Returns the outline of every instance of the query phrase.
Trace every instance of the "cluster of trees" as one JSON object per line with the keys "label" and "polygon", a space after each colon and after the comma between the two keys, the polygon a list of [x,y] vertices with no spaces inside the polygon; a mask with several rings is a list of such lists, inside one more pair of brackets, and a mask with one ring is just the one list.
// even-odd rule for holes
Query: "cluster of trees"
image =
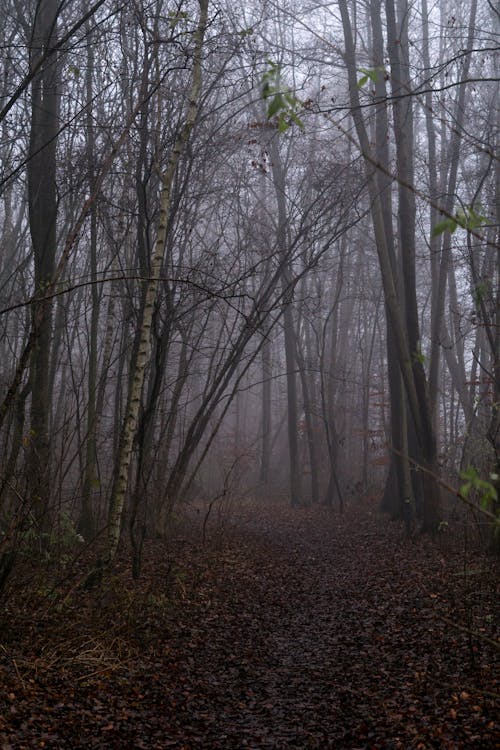
{"label": "cluster of trees", "polygon": [[383,506],[412,528],[418,517],[430,531],[441,521],[441,479],[454,483],[465,465],[494,484],[498,475],[500,378],[499,225],[500,209],[498,44],[499,14],[490,1],[364,0],[326,4],[262,0],[248,8],[219,0],[4,0],[0,11],[2,75],[0,82],[0,400],[0,543],[4,558],[30,530],[47,541],[68,517],[86,540],[106,531],[108,558],[113,558],[122,532],[128,528],[137,573],[145,534],[160,527],[194,482],[207,494],[225,491],[288,492],[292,506],[314,501],[342,506],[347,494],[383,490]]}

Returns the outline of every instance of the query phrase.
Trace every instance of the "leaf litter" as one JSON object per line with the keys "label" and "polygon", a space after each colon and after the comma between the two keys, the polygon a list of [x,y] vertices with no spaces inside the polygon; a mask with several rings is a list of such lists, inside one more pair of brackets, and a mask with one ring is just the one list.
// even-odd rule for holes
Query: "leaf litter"
{"label": "leaf litter", "polygon": [[11,594],[0,622],[0,749],[25,748],[162,748],[220,750],[306,748],[368,750],[459,750],[500,748],[500,706],[498,616],[498,579],[496,562],[456,534],[433,540],[422,537],[406,541],[399,526],[372,512],[362,502],[341,516],[324,508],[290,509],[274,502],[242,509],[222,536],[213,528],[207,544],[202,544],[200,523],[180,525],[172,540],[147,544],[142,578],[132,582],[125,553],[105,593],[71,585],[71,596],[61,596],[62,606],[49,607],[34,588]]}

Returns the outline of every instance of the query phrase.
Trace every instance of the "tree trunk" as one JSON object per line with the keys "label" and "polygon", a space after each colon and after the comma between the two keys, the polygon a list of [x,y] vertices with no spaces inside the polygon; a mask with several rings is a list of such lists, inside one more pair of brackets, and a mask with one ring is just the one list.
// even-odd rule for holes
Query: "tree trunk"
{"label": "tree trunk", "polygon": [[[446,288],[451,260],[451,234],[444,231],[441,248],[439,266],[434,284],[431,329],[431,348],[429,378],[429,389],[432,409],[435,411],[437,399],[437,386],[439,379],[440,350],[445,334],[444,316],[445,312]],[[462,77],[458,92],[454,115],[454,125],[450,138],[449,149],[447,157],[442,156],[443,162],[449,165],[448,179],[443,207],[448,214],[452,213],[454,207],[458,174],[461,138],[465,113],[466,80],[469,74],[471,55],[467,54],[464,58]],[[473,0],[469,20],[467,49],[471,50],[473,45],[477,0]],[[431,252],[436,249],[434,240],[431,245]],[[432,124],[428,122],[428,132],[432,128]]]}
{"label": "tree trunk", "polygon": [[[437,528],[440,491],[436,480],[437,466],[436,447],[426,390],[425,374],[422,366],[418,359],[419,352],[410,348],[410,341],[415,341],[414,318],[414,309],[406,313],[405,299],[401,299],[391,261],[391,256],[380,197],[380,188],[377,176],[373,169],[378,163],[372,152],[360,104],[357,82],[355,52],[351,26],[346,0],[339,0],[339,7],[341,12],[346,46],[345,58],[348,71],[351,107],[351,112],[357,132],[361,150],[365,161],[373,224],[389,322],[394,339],[397,355],[422,458],[424,478],[424,530],[433,530]],[[412,275],[409,267],[405,281],[411,294],[415,294],[415,290],[410,289]],[[413,327],[408,331],[409,321]]]}
{"label": "tree trunk", "polygon": [[151,267],[151,276],[148,282],[140,327],[140,338],[134,370],[130,382],[125,417],[121,432],[118,457],[114,482],[110,502],[108,522],[108,561],[114,560],[120,536],[122,516],[132,458],[132,450],[140,408],[143,383],[150,350],[150,338],[153,313],[165,251],[173,182],[177,168],[193,130],[198,112],[202,78],[202,50],[208,15],[208,0],[200,0],[200,14],[196,32],[189,105],[185,122],[177,137],[166,169],[162,175],[162,182],[160,198],[158,232]]}
{"label": "tree trunk", "polygon": [[281,267],[281,284],[283,299],[283,320],[285,352],[287,395],[287,416],[290,482],[290,502],[292,507],[302,505],[302,488],[301,465],[299,451],[298,428],[298,405],[296,367],[296,337],[293,310],[293,288],[290,262],[287,256],[287,213],[285,197],[286,181],[278,145],[274,136],[270,141],[269,149],[274,186],[276,193],[278,220],[277,237],[278,251]]}
{"label": "tree trunk", "polygon": [[[95,483],[96,443],[96,401],[97,379],[98,337],[99,307],[99,295],[97,281],[97,213],[95,202],[90,209],[90,248],[91,311],[89,345],[87,425],[81,511],[78,527],[81,534],[87,539],[92,539],[95,532],[95,527],[92,502],[92,496]],[[92,100],[93,94],[94,57],[90,23],[87,27],[88,42],[87,53],[86,87],[87,109],[86,121],[87,139],[87,157],[89,192],[90,196],[95,192],[95,143]]]}
{"label": "tree trunk", "polygon": [[262,434],[261,443],[261,450],[259,480],[263,488],[266,488],[269,482],[269,478],[271,451],[272,417],[271,412],[271,396],[272,358],[271,343],[268,337],[270,331],[265,328],[263,334],[267,340],[263,343],[261,352],[262,372],[262,406],[261,429]]}
{"label": "tree trunk", "polygon": [[[55,267],[57,233],[56,150],[58,127],[59,95],[57,81],[58,71],[55,56],[42,66],[32,81],[31,122],[28,168],[29,221],[33,247],[35,294],[42,297],[52,280]],[[30,369],[31,403],[30,441],[27,470],[29,482],[29,493],[34,510],[42,531],[47,531],[50,526],[49,509],[51,489],[50,467],[51,461],[49,426],[51,395],[49,382],[52,322],[52,302],[46,299],[34,300],[32,307],[33,319],[42,318],[37,341],[31,353]],[[30,68],[35,68],[40,58],[57,43],[59,0],[40,0],[35,16],[31,46]]]}

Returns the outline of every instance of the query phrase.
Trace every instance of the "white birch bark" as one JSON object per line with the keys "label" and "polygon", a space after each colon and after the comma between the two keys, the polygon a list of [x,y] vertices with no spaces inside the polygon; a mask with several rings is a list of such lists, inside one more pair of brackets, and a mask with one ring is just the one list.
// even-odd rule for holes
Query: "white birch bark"
{"label": "white birch bark", "polygon": [[157,294],[165,251],[173,181],[180,160],[193,129],[198,114],[202,77],[202,52],[208,14],[208,0],[200,0],[200,14],[196,32],[189,103],[185,121],[177,137],[166,168],[162,175],[157,236],[151,264],[151,274],[147,284],[140,328],[140,335],[137,355],[131,375],[125,415],[121,433],[115,477],[111,495],[108,520],[108,562],[112,561],[116,554],[120,535],[122,514],[128,485],[129,470],[131,464],[133,444],[138,421],[145,372],[150,354],[150,338],[154,306]]}

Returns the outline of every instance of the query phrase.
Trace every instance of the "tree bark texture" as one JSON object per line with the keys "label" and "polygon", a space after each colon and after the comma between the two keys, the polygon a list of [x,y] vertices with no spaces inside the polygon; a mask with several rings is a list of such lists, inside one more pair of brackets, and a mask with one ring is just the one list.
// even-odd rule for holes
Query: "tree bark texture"
{"label": "tree bark texture", "polygon": [[151,275],[147,285],[140,327],[140,338],[134,370],[131,374],[125,417],[121,432],[115,478],[110,501],[108,524],[108,558],[111,562],[116,554],[120,536],[122,516],[128,484],[129,471],[131,466],[133,445],[141,402],[143,384],[150,351],[150,339],[154,308],[159,284],[166,244],[173,182],[178,165],[188,142],[195,124],[199,108],[202,80],[202,53],[208,15],[208,0],[200,0],[200,14],[196,32],[188,110],[184,124],[177,137],[166,168],[163,174],[160,197],[158,231],[151,266]]}
{"label": "tree bark texture", "polygon": [[[395,344],[400,368],[417,437],[424,477],[424,529],[436,529],[439,511],[440,499],[439,485],[434,478],[437,472],[437,453],[424,370],[418,356],[419,352],[411,348],[418,339],[418,317],[415,324],[415,311],[411,299],[408,310],[405,297],[401,295],[394,272],[381,199],[381,187],[374,166],[378,163],[372,151],[360,103],[356,72],[356,58],[350,18],[345,0],[339,0],[346,46],[345,57],[348,73],[351,110],[365,164],[371,204],[372,219],[388,317]],[[405,275],[406,294],[414,296],[415,292],[411,285],[415,278],[412,263],[413,252],[410,246]],[[411,210],[403,200],[403,210]],[[403,167],[398,160],[398,169]],[[402,158],[403,148],[398,158]]]}
{"label": "tree bark texture", "polygon": [[[30,437],[27,468],[31,503],[42,530],[47,531],[50,524],[48,515],[50,499],[50,469],[51,457],[49,435],[49,423],[51,400],[49,372],[50,368],[52,322],[52,300],[36,298],[43,297],[52,280],[55,266],[57,231],[56,151],[58,128],[58,76],[57,59],[54,54],[41,66],[32,80],[31,118],[28,170],[29,221],[33,248],[35,297],[32,307],[32,320],[42,319],[37,340],[31,354],[30,366],[31,402]],[[40,59],[57,44],[57,39],[59,4],[58,0],[40,0],[35,15],[30,53],[30,66],[36,68]]]}

